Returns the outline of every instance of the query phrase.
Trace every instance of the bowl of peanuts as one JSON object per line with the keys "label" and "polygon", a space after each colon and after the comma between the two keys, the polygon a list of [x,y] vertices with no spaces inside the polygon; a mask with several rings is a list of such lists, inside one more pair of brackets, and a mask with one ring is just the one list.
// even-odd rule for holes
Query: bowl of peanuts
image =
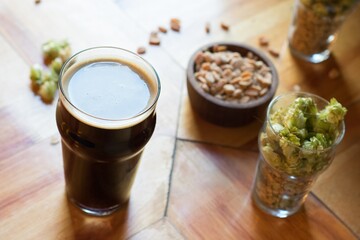
{"label": "bowl of peanuts", "polygon": [[217,43],[208,44],[198,49],[190,58],[187,69],[187,88],[190,101],[192,107],[197,114],[206,121],[225,127],[237,127],[245,125],[255,120],[262,121],[265,115],[266,108],[273,97],[276,91],[278,84],[278,75],[275,67],[271,60],[260,51],[250,46],[244,44],[231,42],[215,42]]}

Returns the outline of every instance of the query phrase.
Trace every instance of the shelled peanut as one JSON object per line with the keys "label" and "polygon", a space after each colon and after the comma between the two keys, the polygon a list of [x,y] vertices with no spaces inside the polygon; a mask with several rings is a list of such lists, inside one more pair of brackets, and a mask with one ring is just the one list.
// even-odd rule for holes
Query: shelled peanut
{"label": "shelled peanut", "polygon": [[207,51],[198,52],[195,58],[195,77],[201,88],[207,93],[217,98],[227,102],[244,103],[257,99],[263,96],[268,92],[272,82],[272,74],[270,68],[261,60],[254,56],[252,52],[248,52],[246,56],[241,56],[241,54],[237,52],[228,51],[225,46],[217,46],[213,48],[213,52]]}

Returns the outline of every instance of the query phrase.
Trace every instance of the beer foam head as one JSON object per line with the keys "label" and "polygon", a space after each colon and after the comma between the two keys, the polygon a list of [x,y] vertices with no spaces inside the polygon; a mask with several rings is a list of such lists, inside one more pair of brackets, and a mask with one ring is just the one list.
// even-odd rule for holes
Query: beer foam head
{"label": "beer foam head", "polygon": [[[145,60],[133,53],[123,49],[111,47],[99,47],[85,50],[76,54],[65,63],[60,74],[60,100],[69,113],[82,122],[95,127],[107,129],[114,129],[130,127],[142,121],[154,112],[156,103],[160,92],[160,83],[158,75],[152,66]],[[130,79],[134,74],[142,79],[145,88],[140,85],[134,86]],[[111,70],[111,64],[127,67],[122,70],[120,68],[116,68],[116,72],[108,71]],[[133,73],[122,73],[120,72],[127,69],[131,69]],[[125,79],[117,81],[117,74]],[[100,65],[105,63],[109,65],[108,68]],[[108,112],[113,111],[118,111],[118,115]],[[91,86],[95,81],[101,81]],[[96,97],[101,97],[104,99],[96,99]],[[100,67],[100,70],[93,67]],[[85,70],[92,70],[86,73]],[[78,72],[82,72],[80,77]]]}

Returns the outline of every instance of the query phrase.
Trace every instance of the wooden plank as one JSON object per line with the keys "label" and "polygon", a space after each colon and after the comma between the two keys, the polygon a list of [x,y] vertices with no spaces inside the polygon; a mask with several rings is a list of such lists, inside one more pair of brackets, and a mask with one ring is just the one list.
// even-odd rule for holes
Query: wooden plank
{"label": "wooden plank", "polygon": [[286,219],[275,218],[264,213],[254,206],[251,200],[250,191],[254,175],[257,153],[212,146],[178,141],[177,146],[177,152],[175,160],[168,216],[185,237],[191,239],[251,239],[293,239],[296,235],[296,239],[357,239],[352,233],[314,197],[310,195],[305,203],[304,208],[298,213]]}
{"label": "wooden plank", "polygon": [[[360,32],[354,30],[358,24],[360,13],[360,7],[358,7],[349,17],[341,28],[337,36],[336,40],[331,47],[332,54],[329,60],[319,64],[313,64],[296,59],[291,55],[287,45],[281,60],[281,64],[277,65],[280,77],[280,83],[279,92],[292,90],[294,86],[298,86],[303,91],[314,93],[328,99],[335,97],[346,106],[359,100],[360,87],[357,76],[360,74]],[[330,73],[335,70],[339,75],[332,78]]]}
{"label": "wooden plank", "polygon": [[[45,236],[50,239],[121,239],[129,237],[133,239],[156,238],[186,239],[262,238],[287,239],[295,237],[301,239],[352,239],[357,238],[346,228],[347,224],[359,238],[359,192],[354,187],[359,182],[358,161],[353,161],[359,153],[359,106],[360,86],[357,79],[360,74],[360,32],[356,31],[360,14],[360,7],[351,15],[340,31],[337,40],[333,46],[333,58],[323,64],[307,64],[293,58],[287,46],[287,33],[291,18],[292,0],[253,1],[235,0],[166,1],[162,0],[146,1],[90,0],[85,3],[80,0],[46,1],[36,4],[32,1],[2,0],[0,4],[0,62],[1,66],[0,91],[0,239],[41,239]],[[141,45],[146,46],[148,51],[143,57],[155,67],[162,82],[162,91],[158,105],[158,120],[154,135],[145,151],[129,204],[114,215],[106,218],[95,218],[83,214],[65,199],[60,144],[50,146],[51,136],[58,137],[54,115],[56,104],[45,105],[30,91],[28,75],[29,65],[41,61],[40,47],[46,40],[68,38],[75,52],[85,48],[100,45],[112,45],[134,50]],[[326,98],[335,97],[349,108],[346,124],[346,134],[333,165],[322,175],[314,189],[316,196],[331,209],[330,213],[312,194],[299,214],[284,220],[265,215],[251,204],[250,191],[257,154],[257,136],[261,121],[242,128],[228,129],[218,127],[201,120],[191,109],[185,87],[185,69],[190,56],[200,45],[217,40],[242,41],[258,48],[258,36],[269,37],[271,46],[282,53],[278,59],[272,58],[279,72],[280,84],[277,94],[289,91],[298,85],[303,90],[318,94]],[[149,33],[160,25],[168,26],[171,17],[178,17],[183,22],[180,33],[170,31],[166,34],[160,34],[161,46],[148,46]],[[176,158],[173,175],[172,189],[168,190],[174,154]],[[230,24],[230,32],[224,32],[218,25],[223,21]],[[337,78],[329,78],[329,72],[335,68],[342,74]],[[206,34],[204,28],[206,22],[210,22],[212,27],[211,34]],[[170,199],[167,219],[164,215],[170,190]],[[188,144],[187,140],[209,144]],[[175,138],[181,139],[175,144]]]}
{"label": "wooden plank", "polygon": [[[312,92],[328,99],[335,97],[344,104],[348,104],[355,101],[360,92],[355,78],[360,74],[360,68],[358,68],[360,59],[359,55],[351,55],[353,60],[338,63],[334,58],[322,64],[316,65],[302,62],[293,58],[288,49],[286,41],[287,31],[290,21],[290,14],[282,15],[278,18],[271,18],[271,11],[263,9],[251,18],[235,23],[234,30],[230,33],[245,41],[249,41],[252,45],[257,46],[257,41],[259,36],[264,35],[270,39],[270,45],[281,52],[281,57],[277,59],[272,58],[277,67],[280,78],[280,85],[277,94],[279,94],[293,90],[295,87],[299,87],[303,91]],[[179,137],[183,139],[222,144],[230,146],[239,146],[256,138],[257,133],[252,126],[248,126],[242,131],[237,130],[219,129],[208,124],[197,117],[192,111],[188,102],[186,91],[184,94],[179,123]],[[360,9],[351,16],[342,29],[342,36],[346,36],[339,40],[345,41],[351,34],[349,26],[352,26],[360,13]],[[290,12],[292,2],[282,2],[272,6],[271,10],[278,12]],[[179,61],[185,68],[187,60],[192,51],[183,51],[176,55]],[[204,40],[197,41],[196,34],[193,32],[194,40],[183,35],[184,41],[180,41],[181,44],[193,45]],[[338,49],[341,44],[339,43],[334,50],[336,55],[343,57],[350,50]],[[356,49],[360,40],[360,35],[356,34],[351,42],[350,46]],[[339,78],[332,78],[328,75],[334,68],[343,73]],[[257,29],[249,32],[242,32],[241,29],[250,29]],[[211,131],[201,130],[209,128],[210,125]],[[231,34],[226,38],[231,39]],[[183,42],[188,40],[188,44]],[[186,55],[181,58],[181,54]],[[174,48],[170,51],[176,51]],[[239,11],[243,9],[239,7]],[[184,47],[181,49],[189,49]],[[266,24],[260,25],[265,22]]]}
{"label": "wooden plank", "polygon": [[42,103],[33,93],[30,88],[29,72],[29,68],[26,63],[22,60],[0,34],[0,54],[1,52],[0,64],[2,67],[0,82],[1,89],[0,100],[0,126],[1,124],[0,144],[2,147],[0,153],[0,161],[5,158],[22,150],[36,142],[52,135],[56,133],[55,126],[55,105],[47,105]]}
{"label": "wooden plank", "polygon": [[[274,45],[283,44],[286,39],[288,24],[290,20],[292,1],[271,0],[266,2],[256,1],[235,1],[231,0],[225,1],[196,1],[196,2],[188,0],[179,2],[158,0],[147,3],[139,0],[128,4],[121,1],[117,1],[123,10],[135,19],[145,19],[139,23],[150,32],[156,29],[159,25],[163,25],[167,26],[170,18],[177,17],[182,21],[180,33],[169,32],[167,35],[161,35],[162,39],[162,46],[175,57],[182,67],[186,68],[188,60],[195,50],[201,46],[210,42],[217,41],[234,41],[247,42],[249,39],[256,38],[256,40],[248,43],[257,45],[257,38],[261,35],[268,34],[266,33],[277,35]],[[145,10],[152,6],[156,6],[160,10],[161,14],[157,15]],[[230,32],[224,32],[220,27],[220,22],[227,22],[230,26]],[[212,29],[210,34],[206,34],[205,29],[206,22],[211,22]],[[281,12],[285,15],[274,15],[273,12]],[[139,6],[145,6],[141,9]]]}
{"label": "wooden plank", "polygon": [[360,152],[360,141],[358,141],[348,149],[337,156],[331,166],[319,178],[314,188],[314,193],[337,215],[360,237],[360,225],[359,221],[360,217],[360,205],[359,201],[360,197],[360,189],[358,186],[360,179],[360,162],[358,159]]}
{"label": "wooden plank", "polygon": [[[67,38],[71,44],[74,53],[89,47],[104,45],[117,46],[135,51],[137,47],[147,43],[148,37],[148,33],[139,28],[137,23],[128,20],[127,16],[111,1],[92,1],[85,4],[81,1],[64,1],[60,4],[55,1],[47,1],[37,6],[30,1],[23,5],[17,1],[10,1],[2,2],[2,8],[0,8],[0,18],[5,19],[4,24],[0,26],[0,31],[29,65],[38,62],[41,54],[40,48],[42,43],[50,39],[62,39]],[[175,136],[176,127],[176,119],[178,115],[180,99],[181,88],[183,81],[183,75],[182,70],[165,51],[158,47],[149,47],[148,53],[143,57],[152,64],[157,71],[162,83],[162,90],[161,97],[158,104],[158,125],[163,126],[156,129],[156,134],[158,133]],[[28,69],[23,66],[22,67],[26,74],[23,78],[22,86],[28,85],[27,74]],[[33,44],[23,45],[23,39],[32,39]],[[38,49],[37,53],[32,50]],[[15,75],[17,71],[12,71]],[[1,60],[6,61],[5,57]],[[43,19],[49,19],[44,22]]]}
{"label": "wooden plank", "polygon": [[132,235],[159,220],[164,216],[168,190],[168,181],[171,165],[171,157],[173,149],[173,139],[159,136],[152,139],[146,147],[142,159],[132,191],[129,204],[108,218],[92,217],[83,213],[66,200],[65,196],[61,152],[61,144],[51,145],[50,139],[46,139],[14,156],[0,161],[0,187],[1,191],[0,206],[0,239],[40,239],[44,236],[50,239],[95,239],[121,239]]}
{"label": "wooden plank", "polygon": [[[204,20],[211,20],[223,12],[237,4],[243,4],[247,2],[243,0],[238,1],[234,0],[222,1],[220,2],[216,0],[199,0],[195,2],[190,0],[178,1],[168,1],[158,0],[150,1],[134,0],[130,2],[126,2],[117,0],[116,2],[129,16],[135,20],[142,20],[137,22],[141,25],[140,26],[149,31],[157,30],[158,26],[162,25],[167,28],[171,27],[169,24],[171,18],[179,18],[181,21],[181,33],[195,24],[199,24],[199,28],[205,33],[204,27]],[[155,14],[147,9],[156,9],[157,12],[162,14]],[[177,37],[179,34],[169,31],[170,35]],[[166,36],[167,39],[170,36]]]}
{"label": "wooden plank", "polygon": [[[18,168],[20,159],[29,158],[29,164],[35,159],[47,161],[53,158],[45,151],[33,155],[33,149],[39,149],[37,142],[42,139],[34,137],[30,134],[30,144],[25,141],[23,149],[36,145],[21,153],[10,158],[18,151],[16,137],[22,138],[27,131],[38,131],[41,136],[48,137],[56,132],[54,113],[56,104],[44,105],[39,99],[35,98],[28,88],[29,81],[27,76],[29,69],[28,65],[39,60],[41,44],[51,38],[61,39],[68,38],[75,52],[87,47],[101,44],[120,46],[133,49],[146,37],[142,38],[143,33],[134,23],[128,22],[126,16],[122,14],[120,9],[110,1],[82,3],[81,1],[66,1],[60,4],[55,1],[48,1],[36,6],[31,3],[22,4],[15,1],[1,2],[0,19],[6,19],[0,27],[0,31],[6,39],[0,38],[2,42],[0,49],[5,51],[17,61],[12,61],[12,58],[0,58],[3,61],[13,62],[5,72],[17,80],[9,83],[9,95],[18,91],[16,82],[28,98],[16,104],[17,108],[2,108],[2,123],[10,129],[15,132],[6,136],[2,135],[4,144],[9,137],[16,140],[3,147],[1,152],[4,159],[1,163],[7,174],[12,174],[24,172],[24,168]],[[168,178],[170,174],[171,158],[173,152],[176,127],[176,121],[182,81],[181,70],[171,59],[161,48],[155,48],[145,56],[156,68],[161,79],[163,92],[158,104],[158,124],[162,127],[157,127],[154,136],[145,151],[133,190],[133,197],[125,211],[120,211],[111,224],[122,226],[110,233],[111,237],[124,236],[129,236],[162,218],[165,210],[168,188]],[[1,179],[4,184],[4,195],[9,192],[19,195],[18,201],[14,201],[12,205],[5,204],[1,206],[2,218],[1,223],[6,219],[5,226],[1,228],[0,236],[6,239],[10,237],[21,238],[26,235],[31,239],[41,238],[40,236],[58,235],[65,239],[81,236],[91,236],[93,227],[97,225],[103,226],[101,221],[90,220],[95,224],[81,225],[89,220],[86,215],[77,213],[75,209],[68,206],[63,196],[63,180],[56,181],[57,186],[46,190],[50,192],[48,199],[45,193],[41,193],[42,201],[30,192],[27,200],[21,194],[22,187],[27,187],[30,183],[37,187],[41,187],[40,182],[34,182],[33,178],[42,177],[42,173],[35,173],[22,180],[14,179],[13,185],[7,185],[8,179]],[[40,210],[40,202],[46,208],[54,209],[59,215],[53,218],[47,217]],[[30,117],[31,121],[22,128],[10,123],[15,120],[19,121]],[[33,217],[44,218],[45,223],[26,226]],[[16,212],[15,210],[24,199],[29,202]],[[22,231],[14,231],[20,220],[24,227]],[[19,71],[14,70],[20,66],[24,75],[23,79],[19,79]],[[22,45],[24,39],[31,39],[31,44]],[[16,114],[12,117],[4,117],[13,115],[18,108],[23,114]],[[47,139],[39,144],[48,145],[51,140]],[[42,109],[40,113],[34,108],[34,103]],[[58,167],[56,172],[62,176],[62,167]],[[44,115],[45,125],[43,121],[35,122]],[[14,150],[5,154],[10,145]],[[54,228],[62,223],[63,228]],[[72,220],[81,224],[71,224]],[[39,204],[30,204],[38,200]],[[37,123],[44,128],[39,129]],[[39,50],[33,52],[34,47]],[[43,108],[50,108],[46,112]],[[28,171],[35,171],[31,167]],[[61,153],[58,157],[61,161]],[[17,52],[23,60],[18,57]]]}
{"label": "wooden plank", "polygon": [[200,117],[192,108],[187,93],[183,95],[183,100],[181,108],[179,124],[178,129],[178,137],[181,139],[216,144],[224,146],[228,146],[240,148],[246,145],[248,150],[249,145],[245,144],[250,144],[252,149],[257,150],[257,140],[258,133],[262,125],[262,123],[260,119],[253,122],[247,125],[241,127],[233,128],[227,128],[218,126],[214,124],[208,122]]}
{"label": "wooden plank", "polygon": [[64,207],[63,188],[63,180],[60,145],[50,145],[50,139],[46,139],[41,142],[14,156],[1,161],[0,180],[1,197],[0,202],[0,238],[5,239],[16,239],[23,238],[30,239],[40,235],[44,228],[38,226],[43,226],[49,229],[48,236],[56,236],[57,232],[55,227],[58,226],[54,220],[67,215],[68,213]]}
{"label": "wooden plank", "polygon": [[2,2],[0,13],[2,24],[0,31],[24,59],[30,64],[40,61],[39,56],[40,51],[35,51],[45,42],[51,39],[68,39],[75,52],[87,48],[101,45],[105,46],[109,45],[122,47],[127,49],[136,50],[137,45],[140,44],[141,36],[145,34],[137,26],[134,22],[128,21],[126,17],[118,7],[111,1],[88,1],[86,5],[81,1],[75,1],[67,0],[60,3],[56,1],[45,1],[37,6],[31,1],[23,2],[18,0],[14,1],[7,0]]}
{"label": "wooden plank", "polygon": [[359,145],[358,141],[360,138],[360,127],[359,123],[360,119],[360,101],[345,107],[349,110],[345,116],[345,133],[344,137],[342,141],[339,145],[337,149],[338,154],[339,153],[345,150],[351,146],[354,145]]}
{"label": "wooden plank", "polygon": [[360,187],[358,187],[360,180],[360,162],[358,157],[360,153],[360,128],[359,124],[360,118],[360,102],[357,103],[349,107],[347,116],[346,117],[346,131],[344,139],[338,149],[338,153],[330,166],[319,178],[316,184],[315,184],[313,192],[360,237]]}

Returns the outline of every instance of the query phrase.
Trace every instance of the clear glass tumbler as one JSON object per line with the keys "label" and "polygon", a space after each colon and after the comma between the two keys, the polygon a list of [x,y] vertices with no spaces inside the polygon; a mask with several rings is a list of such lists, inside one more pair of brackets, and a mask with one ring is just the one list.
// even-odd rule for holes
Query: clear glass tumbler
{"label": "clear glass tumbler", "polygon": [[146,61],[139,56],[127,50],[113,47],[96,47],[77,53],[66,62],[61,70],[59,84],[60,94],[56,112],[56,118],[57,126],[62,138],[62,148],[66,189],[68,199],[86,213],[99,216],[109,215],[116,210],[129,199],[131,190],[136,174],[144,147],[150,139],[155,128],[156,120],[156,105],[160,91],[160,81],[154,68]]}
{"label": "clear glass tumbler", "polygon": [[277,217],[284,218],[296,213],[301,207],[305,200],[318,176],[330,165],[335,155],[336,148],[342,139],[345,131],[345,126],[343,120],[337,130],[337,136],[333,143],[330,147],[320,150],[310,150],[296,146],[280,137],[276,126],[272,125],[270,118],[273,113],[280,108],[286,107],[298,97],[311,97],[320,110],[329,103],[326,100],[315,95],[304,93],[290,93],[278,97],[272,100],[268,107],[266,120],[259,134],[258,142],[260,153],[259,155],[257,169],[252,191],[253,200],[260,209],[269,214]]}
{"label": "clear glass tumbler", "polygon": [[344,21],[349,13],[360,0],[341,0],[337,1],[319,0],[314,1],[304,0],[296,0],[295,3],[292,23],[289,30],[289,46],[291,51],[295,56],[313,63],[318,63],[324,61],[329,58],[330,54],[329,46],[335,37],[335,33]]}

